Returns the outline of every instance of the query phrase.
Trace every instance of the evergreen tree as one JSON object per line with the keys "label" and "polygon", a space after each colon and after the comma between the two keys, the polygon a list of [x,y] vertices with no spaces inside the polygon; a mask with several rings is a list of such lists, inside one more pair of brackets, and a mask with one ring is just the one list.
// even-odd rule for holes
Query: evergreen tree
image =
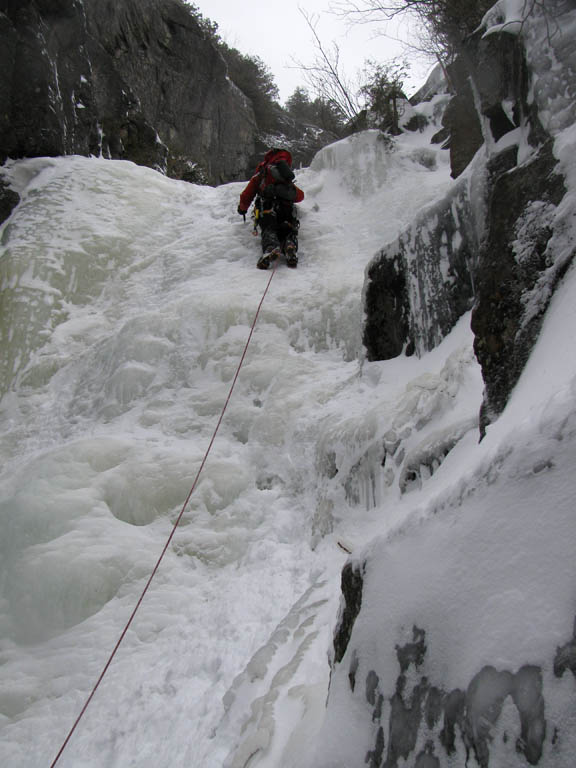
{"label": "evergreen tree", "polygon": [[285,109],[296,121],[314,123],[316,116],[314,106],[310,98],[307,90],[303,87],[299,86],[294,91],[290,97],[286,100]]}
{"label": "evergreen tree", "polygon": [[313,103],[315,118],[315,123],[324,130],[329,131],[339,136],[343,135],[346,123],[346,119],[341,109],[333,103],[321,98],[316,98]]}
{"label": "evergreen tree", "polygon": [[285,107],[289,115],[300,122],[313,124],[338,136],[342,134],[345,123],[345,117],[336,105],[321,97],[317,97],[312,101],[307,90],[299,85],[287,100]]}
{"label": "evergreen tree", "polygon": [[259,57],[247,55],[234,48],[229,46],[223,41],[218,32],[218,24],[203,16],[196,5],[185,0],[179,0],[186,5],[189,11],[198,23],[206,36],[212,40],[222,55],[227,65],[229,78],[244,94],[252,103],[258,127],[265,130],[275,129],[280,108],[278,101],[279,93],[272,73],[268,67]]}
{"label": "evergreen tree", "polygon": [[360,89],[366,100],[366,107],[376,119],[380,129],[393,135],[397,135],[402,132],[398,123],[402,113],[401,101],[406,98],[403,91],[403,85],[408,71],[407,66],[403,61],[396,60],[386,64],[368,61],[366,67],[366,73],[367,79]]}
{"label": "evergreen tree", "polygon": [[263,129],[273,129],[276,125],[279,107],[278,102],[279,92],[270,69],[259,57],[246,55],[220,41],[219,48],[228,66],[228,73],[231,80],[252,102],[258,126]]}

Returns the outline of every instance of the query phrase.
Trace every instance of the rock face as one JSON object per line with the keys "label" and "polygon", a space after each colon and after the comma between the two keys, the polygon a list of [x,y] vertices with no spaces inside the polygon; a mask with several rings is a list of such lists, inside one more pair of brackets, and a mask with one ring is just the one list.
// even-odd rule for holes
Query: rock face
{"label": "rock face", "polygon": [[472,326],[475,336],[474,350],[482,368],[485,385],[484,401],[481,411],[480,426],[482,431],[501,413],[522,371],[537,337],[545,311],[556,286],[574,257],[574,253],[555,254],[553,240],[555,211],[565,193],[563,178],[557,172],[557,162],[552,153],[551,142],[546,142],[528,163],[513,166],[507,173],[495,169],[488,210],[489,229],[481,249],[476,272],[476,303],[472,317]]}
{"label": "rock face", "polygon": [[383,248],[368,268],[365,290],[365,311],[364,342],[369,360],[388,359],[401,354],[423,353],[437,345],[451,329],[462,314],[471,308],[474,295],[473,276],[478,250],[477,223],[471,210],[468,180],[462,180],[445,199],[414,221],[413,225],[396,240]]}
{"label": "rock face", "polygon": [[8,186],[4,180],[0,177],[0,225],[9,217],[12,211],[20,201],[19,195]]}
{"label": "rock face", "polygon": [[[411,227],[376,255],[366,272],[364,345],[370,361],[428,351],[437,345],[464,312],[472,308],[474,352],[483,372],[484,394],[480,417],[480,436],[505,407],[538,338],[551,297],[576,256],[575,246],[565,234],[574,215],[573,189],[568,193],[569,179],[563,176],[563,141],[554,141],[560,131],[576,123],[576,45],[570,33],[552,40],[542,19],[526,23],[522,36],[509,35],[495,7],[494,29],[486,38],[482,29],[471,38],[449,74],[457,90],[443,119],[449,134],[452,174],[457,180],[448,196],[421,214]],[[449,678],[458,660],[446,651],[446,640],[462,620],[462,608],[451,607],[446,627],[430,629],[450,601],[442,587],[427,576],[426,557],[412,559],[414,539],[433,540],[441,525],[439,508],[408,532],[400,528],[372,543],[343,571],[340,622],[336,630],[329,700],[336,725],[327,728],[328,766],[339,764],[334,756],[346,748],[347,736],[337,741],[344,708],[351,721],[349,750],[343,763],[388,768],[407,765],[424,768],[471,764],[485,768],[507,765],[568,765],[574,750],[566,743],[572,732],[564,717],[574,704],[560,688],[576,676],[576,623],[572,637],[546,636],[547,627],[528,627],[527,636],[545,639],[547,651],[532,655],[522,647],[522,637],[508,648],[510,663],[496,653],[480,656],[472,648],[465,676]],[[486,525],[487,509],[502,508],[497,528],[507,522],[511,471],[497,481],[499,456],[484,479],[478,530]],[[468,485],[454,497],[449,526],[462,524],[472,512],[464,498],[475,491]],[[401,472],[400,487],[416,472],[426,452],[420,450]],[[471,583],[482,593],[482,563],[466,561]],[[461,558],[461,541],[452,530],[446,536],[446,550]],[[432,571],[451,579],[455,573],[435,549],[438,560]],[[508,573],[487,598],[497,600],[506,592]],[[572,3],[552,3],[558,16],[571,12]],[[572,624],[572,608],[562,604],[563,623]],[[481,618],[478,632],[500,631]],[[534,566],[535,549],[525,548],[524,555]],[[546,491],[541,488],[542,500],[535,508],[546,510]],[[475,646],[475,637],[470,633],[461,647]],[[502,490],[489,497],[489,488],[500,481]],[[394,618],[389,609],[400,600],[404,598]],[[543,613],[550,608],[546,594]]]}
{"label": "rock face", "polygon": [[[364,341],[369,360],[386,359],[403,353],[421,353],[437,345],[464,312],[474,306],[472,320],[476,351],[486,386],[480,421],[481,432],[502,411],[532,349],[553,291],[574,257],[574,253],[556,252],[554,232],[563,225],[559,210],[566,190],[552,148],[552,137],[538,115],[538,100],[530,96],[534,76],[520,39],[501,31],[484,38],[482,29],[467,44],[463,54],[451,69],[451,79],[458,89],[445,114],[444,125],[449,128],[452,175],[461,177],[449,197],[426,211],[398,240],[382,249],[367,270]],[[571,93],[571,68],[567,68],[562,82],[555,84],[564,99]],[[572,119],[568,109],[561,113],[564,119]]]}
{"label": "rock face", "polygon": [[173,177],[214,183],[244,177],[254,150],[255,121],[250,103],[228,78],[224,60],[181,0],[5,0],[0,3],[0,62],[4,74],[0,86],[0,159],[48,155],[93,154],[126,159],[165,171]]}
{"label": "rock face", "polygon": [[40,0],[23,0],[23,2],[4,2],[0,4],[0,63],[3,74],[0,90],[0,161],[26,156],[97,153],[99,145],[97,119],[92,87],[89,80],[90,64],[86,50],[86,23],[83,6],[70,0],[47,2]]}
{"label": "rock face", "polygon": [[294,168],[308,167],[317,153],[325,146],[339,140],[338,136],[315,125],[302,123],[296,120],[286,112],[279,109],[276,119],[276,132],[257,136],[255,144],[255,153],[251,159],[250,168],[255,168],[267,150],[274,146],[287,148],[291,152]]}
{"label": "rock face", "polygon": [[356,568],[350,563],[344,567],[342,574],[341,587],[344,600],[342,613],[339,622],[337,631],[334,638],[334,649],[335,653],[334,660],[338,664],[342,659],[347,649],[350,638],[355,621],[361,608],[363,579],[361,569]]}
{"label": "rock face", "polygon": [[0,83],[0,165],[8,158],[82,154],[124,159],[156,169],[174,178],[212,184],[248,178],[264,153],[272,146],[286,146],[292,151],[295,167],[308,165],[318,150],[338,137],[316,127],[298,124],[278,106],[275,133],[261,133],[250,101],[229,78],[224,58],[183,0],[0,0],[0,64],[3,74]]}
{"label": "rock face", "polygon": [[174,0],[122,0],[85,0],[92,57],[101,59],[98,99],[99,112],[116,117],[115,105],[107,95],[114,92],[113,82],[106,87],[106,79],[119,74],[135,94],[147,121],[154,126],[162,140],[169,148],[168,173],[181,178],[191,171],[190,163],[199,162],[211,182],[219,182],[243,176],[252,150],[255,124],[252,110],[246,98],[227,78],[226,66],[221,56],[183,4]]}

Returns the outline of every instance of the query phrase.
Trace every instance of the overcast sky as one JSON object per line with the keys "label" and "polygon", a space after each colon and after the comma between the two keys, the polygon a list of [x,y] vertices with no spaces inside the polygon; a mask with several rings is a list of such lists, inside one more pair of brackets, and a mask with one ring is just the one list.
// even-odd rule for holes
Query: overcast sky
{"label": "overcast sky", "polygon": [[[303,0],[299,3],[293,0],[281,3],[276,0],[249,0],[243,3],[238,0],[194,0],[202,15],[217,23],[221,37],[230,45],[245,54],[256,55],[270,68],[280,91],[280,99],[283,103],[298,85],[305,85],[302,72],[294,68],[294,58],[308,64],[314,57],[314,52],[312,35],[303,17],[299,11],[299,7],[318,17],[317,31],[324,45],[333,41],[338,44],[343,68],[350,79],[362,68],[365,59],[369,58],[385,62],[403,53],[401,45],[381,36],[376,38],[378,27],[372,24],[357,25],[349,29],[343,20],[329,13],[330,0]],[[430,66],[426,63],[413,61],[412,73],[407,85],[408,96],[423,83]],[[388,34],[398,37],[405,33],[395,25],[388,28]]]}

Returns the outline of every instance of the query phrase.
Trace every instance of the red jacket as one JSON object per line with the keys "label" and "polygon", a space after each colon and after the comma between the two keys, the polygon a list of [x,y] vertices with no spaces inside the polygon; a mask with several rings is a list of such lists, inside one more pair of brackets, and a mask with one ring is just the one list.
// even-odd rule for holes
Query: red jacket
{"label": "red jacket", "polygon": [[[272,150],[267,152],[262,162],[257,166],[256,171],[241,194],[240,197],[239,209],[246,212],[257,193],[270,184],[274,184],[274,179],[271,174],[269,169],[269,165],[283,160],[291,167],[292,163],[292,157],[289,151],[285,150]],[[304,192],[296,186],[296,195],[295,202],[301,202],[304,198]],[[263,168],[267,168],[266,172],[262,178]]]}

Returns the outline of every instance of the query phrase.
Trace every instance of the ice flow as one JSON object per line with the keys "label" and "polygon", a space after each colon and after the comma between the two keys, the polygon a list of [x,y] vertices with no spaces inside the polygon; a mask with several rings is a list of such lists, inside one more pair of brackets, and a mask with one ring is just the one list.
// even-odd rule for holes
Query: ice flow
{"label": "ice flow", "polygon": [[[268,274],[256,270],[257,243],[236,212],[240,183],[213,189],[177,182],[130,163],[75,157],[19,161],[6,171],[23,200],[1,231],[2,324],[0,474],[0,763],[28,768],[49,765],[108,657],[179,512],[221,411]],[[438,197],[451,183],[446,159],[440,150],[421,150],[428,137],[408,137],[391,153],[372,131],[328,147],[296,178],[307,194],[301,209],[300,264],[296,272],[279,267],[266,300],[233,397],[209,461],[160,570],[110,670],[59,764],[63,766],[241,766],[252,753],[267,749],[267,766],[291,739],[293,761],[321,715],[328,679],[327,653],[337,610],[339,571],[347,555],[336,544],[343,535],[353,546],[387,521],[374,507],[387,489],[374,489],[366,457],[379,434],[382,409],[395,412],[398,424],[431,407],[437,389],[468,374],[469,415],[477,409],[480,386],[465,323],[441,352],[427,360],[362,366],[361,342],[363,269],[378,246],[396,236],[419,208]],[[326,468],[337,453],[339,465],[353,467],[351,486],[335,491]],[[406,395],[407,382],[420,382]]]}

